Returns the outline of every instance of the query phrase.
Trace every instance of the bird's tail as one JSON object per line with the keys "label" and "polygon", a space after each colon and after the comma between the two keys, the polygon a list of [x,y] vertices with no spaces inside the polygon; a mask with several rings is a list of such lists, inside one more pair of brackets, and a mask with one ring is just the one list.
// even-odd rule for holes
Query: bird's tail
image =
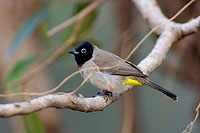
{"label": "bird's tail", "polygon": [[177,96],[173,93],[166,89],[154,83],[148,79],[146,79],[148,83],[145,84],[153,88],[154,89],[155,89],[163,93],[174,100],[178,100],[178,96]]}

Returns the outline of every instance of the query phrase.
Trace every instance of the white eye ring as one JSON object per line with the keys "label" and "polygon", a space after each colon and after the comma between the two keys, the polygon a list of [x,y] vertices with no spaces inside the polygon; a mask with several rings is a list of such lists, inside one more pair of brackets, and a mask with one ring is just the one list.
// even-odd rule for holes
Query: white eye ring
{"label": "white eye ring", "polygon": [[82,50],[81,48],[81,53],[86,53],[87,50],[84,48]]}

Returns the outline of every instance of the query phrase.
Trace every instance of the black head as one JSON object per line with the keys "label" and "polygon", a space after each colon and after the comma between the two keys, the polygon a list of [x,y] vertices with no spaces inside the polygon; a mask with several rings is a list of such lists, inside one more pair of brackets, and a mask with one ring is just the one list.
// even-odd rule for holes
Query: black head
{"label": "black head", "polygon": [[78,66],[80,66],[84,64],[86,62],[92,58],[93,50],[94,48],[92,44],[88,42],[84,42],[80,44],[74,49],[67,52],[73,54],[74,54],[76,62],[77,62]]}

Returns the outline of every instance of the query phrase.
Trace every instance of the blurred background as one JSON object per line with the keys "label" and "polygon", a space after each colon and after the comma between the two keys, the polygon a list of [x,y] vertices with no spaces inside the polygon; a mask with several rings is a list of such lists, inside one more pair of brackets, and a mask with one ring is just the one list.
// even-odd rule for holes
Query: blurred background
{"label": "blurred background", "polygon": [[[100,112],[85,113],[64,109],[59,110],[54,108],[47,109],[25,116],[17,116],[5,119],[0,118],[0,126],[1,132],[14,133],[79,133],[81,132],[88,133],[177,133],[183,131],[186,127],[194,118],[196,113],[195,110],[198,104],[200,95],[200,44],[199,39],[200,33],[196,33],[184,38],[172,46],[164,63],[149,76],[151,80],[171,90],[179,96],[179,101],[175,102],[162,94],[148,87],[135,87],[121,97],[104,111]],[[61,82],[65,77],[78,70],[77,66],[72,55],[64,53],[44,71],[40,73],[35,77],[27,82],[13,87],[11,83],[27,74],[31,70],[36,67],[50,57],[69,40],[72,35],[74,28],[74,24],[51,37],[47,37],[46,33],[52,28],[67,20],[78,13],[93,1],[87,0],[59,0],[55,1],[51,0],[15,0],[0,0],[0,89],[1,93],[29,92],[40,92],[51,89]],[[76,40],[66,51],[73,48],[81,42],[88,41],[96,45],[105,50],[111,51],[125,58],[139,40],[141,40],[150,29],[143,19],[131,0],[110,0],[103,3],[86,17],[82,23]],[[130,60],[137,65],[152,49],[158,37],[156,34],[152,34],[134,54]],[[172,0],[158,0],[159,5],[166,16],[171,17],[182,7],[189,1],[187,0],[176,1]],[[174,21],[182,23],[186,22],[199,15],[200,11],[200,3],[194,3]],[[78,86],[83,79],[78,74],[62,86],[58,91],[70,92]],[[89,97],[97,93],[100,90],[87,83],[76,93],[81,93],[84,97]],[[28,100],[32,97],[17,97],[13,98],[0,98],[0,103],[5,103]],[[195,124],[194,133],[200,133],[199,121]]]}

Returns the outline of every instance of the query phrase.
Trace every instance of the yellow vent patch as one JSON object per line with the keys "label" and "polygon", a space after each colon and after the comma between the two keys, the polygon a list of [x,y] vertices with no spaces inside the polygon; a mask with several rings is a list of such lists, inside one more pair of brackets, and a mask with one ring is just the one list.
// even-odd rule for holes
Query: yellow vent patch
{"label": "yellow vent patch", "polygon": [[143,86],[143,84],[135,80],[131,79],[127,79],[125,83],[125,85],[129,85],[138,86]]}

